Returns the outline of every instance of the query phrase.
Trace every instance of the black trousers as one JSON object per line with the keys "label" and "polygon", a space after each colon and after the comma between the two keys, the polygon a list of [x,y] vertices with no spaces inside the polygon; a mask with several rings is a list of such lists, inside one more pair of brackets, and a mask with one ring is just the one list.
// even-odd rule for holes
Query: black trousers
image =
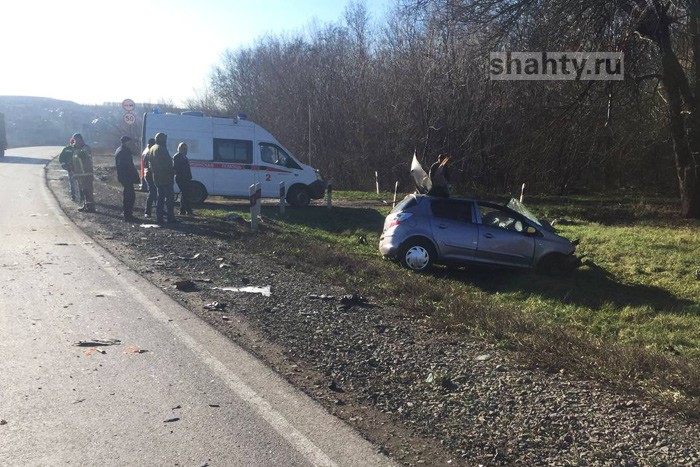
{"label": "black trousers", "polygon": [[188,214],[192,214],[192,209],[191,204],[188,197],[189,193],[189,188],[190,180],[183,180],[178,177],[175,177],[175,180],[181,193],[180,198],[180,215]]}
{"label": "black trousers", "polygon": [[123,186],[123,212],[125,220],[129,220],[133,219],[133,210],[135,202],[135,190],[133,184],[127,184]]}

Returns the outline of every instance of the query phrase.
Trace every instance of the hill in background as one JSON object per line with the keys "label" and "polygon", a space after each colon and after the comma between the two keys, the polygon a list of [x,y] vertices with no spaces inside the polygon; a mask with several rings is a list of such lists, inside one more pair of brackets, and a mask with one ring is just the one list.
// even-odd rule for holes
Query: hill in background
{"label": "hill in background", "polygon": [[5,113],[8,147],[56,145],[61,146],[66,145],[74,132],[81,132],[86,142],[96,150],[114,150],[119,144],[120,135],[129,135],[136,141],[140,141],[141,133],[141,122],[143,113],[151,110],[153,106],[149,104],[137,104],[136,114],[137,120],[134,125],[127,125],[123,120],[124,111],[119,103],[107,103],[100,105],[82,105],[74,102],[42,97],[10,96],[0,96],[0,112]]}

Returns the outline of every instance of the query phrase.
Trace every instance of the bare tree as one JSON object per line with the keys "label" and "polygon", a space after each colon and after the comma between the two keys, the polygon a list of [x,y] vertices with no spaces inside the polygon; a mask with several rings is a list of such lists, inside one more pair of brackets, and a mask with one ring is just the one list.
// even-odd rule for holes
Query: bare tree
{"label": "bare tree", "polygon": [[[659,78],[663,86],[668,125],[672,139],[681,203],[681,214],[685,217],[700,218],[700,184],[698,180],[700,145],[700,122],[696,107],[696,97],[700,91],[700,31],[698,27],[700,0],[671,1],[667,0],[543,0],[420,0],[413,5],[420,7],[455,10],[461,23],[480,26],[488,35],[492,45],[511,47],[539,45],[549,50],[574,46],[576,50],[622,50],[639,74],[632,77],[634,83],[647,78]],[[523,32],[530,34],[527,41],[520,41]],[[654,48],[644,47],[645,40],[653,44]]]}

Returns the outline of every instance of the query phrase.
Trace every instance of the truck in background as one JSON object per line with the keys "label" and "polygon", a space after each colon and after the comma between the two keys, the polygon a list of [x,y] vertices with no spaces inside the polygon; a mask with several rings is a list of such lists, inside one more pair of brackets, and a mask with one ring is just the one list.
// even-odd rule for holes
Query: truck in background
{"label": "truck in background", "polygon": [[146,142],[160,132],[167,134],[167,145],[171,156],[175,154],[178,143],[185,142],[188,146],[188,157],[192,171],[193,179],[189,197],[192,203],[202,203],[209,195],[245,198],[249,196],[249,186],[260,182],[263,198],[279,198],[280,182],[285,182],[287,203],[294,206],[307,206],[311,199],[321,199],[325,193],[325,183],[317,170],[301,162],[286,149],[267,130],[253,122],[240,118],[236,119],[205,116],[202,112],[191,112],[177,113],[148,113],[144,115],[142,141]]}
{"label": "truck in background", "polygon": [[0,113],[0,157],[5,157],[5,151],[7,148],[6,130],[5,121],[5,115],[2,113]]}

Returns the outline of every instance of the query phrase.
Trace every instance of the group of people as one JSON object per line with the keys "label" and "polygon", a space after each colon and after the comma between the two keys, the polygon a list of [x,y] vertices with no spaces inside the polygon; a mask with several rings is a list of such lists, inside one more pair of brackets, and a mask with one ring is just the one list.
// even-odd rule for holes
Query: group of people
{"label": "group of people", "polygon": [[[169,223],[177,222],[174,212],[174,191],[173,182],[176,182],[181,193],[180,215],[192,215],[193,211],[188,197],[192,174],[187,154],[188,150],[187,144],[181,141],[176,154],[171,159],[167,146],[167,135],[159,132],[149,142],[142,154],[142,162],[145,170],[144,179],[148,194],[144,213],[145,217],[151,217],[154,204],[156,208],[156,222],[162,224],[165,220]],[[59,156],[60,165],[68,172],[71,199],[84,203],[78,210],[82,212],[96,212],[93,193],[93,164],[91,151],[80,133],[75,133],[72,137],[69,145],[64,148]],[[137,221],[133,214],[136,196],[134,185],[141,183],[139,173],[133,163],[133,152],[130,145],[132,139],[128,136],[121,136],[120,145],[115,152],[115,163],[118,182],[123,186],[123,214],[125,222]]]}
{"label": "group of people", "polygon": [[151,218],[154,203],[156,208],[156,218],[158,223],[162,223],[166,215],[168,222],[176,222],[174,211],[174,194],[173,179],[177,184],[181,194],[180,200],[180,215],[193,215],[191,204],[189,199],[190,185],[192,178],[191,168],[187,157],[188,147],[184,142],[179,143],[176,154],[171,159],[167,146],[167,135],[163,133],[157,133],[154,138],[149,139],[148,144],[142,154],[142,162],[144,169],[144,176],[145,186],[148,192],[144,215]]}

